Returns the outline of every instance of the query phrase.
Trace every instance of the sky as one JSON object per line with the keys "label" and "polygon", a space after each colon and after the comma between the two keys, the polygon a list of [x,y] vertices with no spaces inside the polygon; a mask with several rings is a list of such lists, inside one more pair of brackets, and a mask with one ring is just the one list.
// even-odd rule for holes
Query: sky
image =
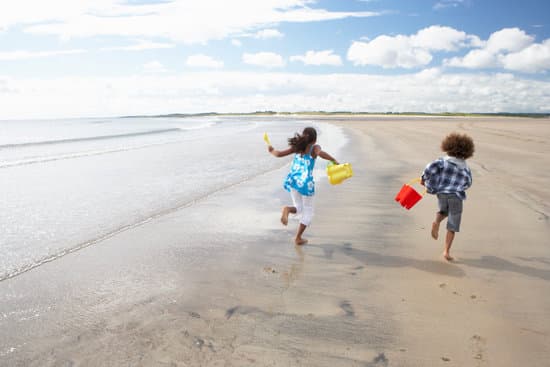
{"label": "sky", "polygon": [[550,1],[541,0],[181,0],[0,0],[0,119],[87,117],[181,113],[279,111],[425,112],[507,112],[550,113]]}

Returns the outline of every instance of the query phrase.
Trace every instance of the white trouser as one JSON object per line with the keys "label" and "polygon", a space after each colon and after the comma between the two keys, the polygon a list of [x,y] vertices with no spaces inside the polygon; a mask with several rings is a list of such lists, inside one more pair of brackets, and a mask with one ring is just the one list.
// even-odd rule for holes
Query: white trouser
{"label": "white trouser", "polygon": [[296,209],[296,215],[301,215],[300,223],[309,226],[312,220],[314,212],[313,204],[314,200],[314,196],[306,196],[301,194],[292,188],[290,192],[294,206]]}

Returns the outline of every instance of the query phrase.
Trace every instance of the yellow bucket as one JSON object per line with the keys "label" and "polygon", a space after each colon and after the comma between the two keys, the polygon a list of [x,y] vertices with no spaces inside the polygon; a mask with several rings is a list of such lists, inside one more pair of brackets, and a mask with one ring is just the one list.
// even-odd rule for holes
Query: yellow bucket
{"label": "yellow bucket", "polygon": [[353,172],[351,164],[347,163],[336,165],[331,162],[327,167],[327,173],[329,181],[332,185],[340,184],[344,180],[353,176]]}

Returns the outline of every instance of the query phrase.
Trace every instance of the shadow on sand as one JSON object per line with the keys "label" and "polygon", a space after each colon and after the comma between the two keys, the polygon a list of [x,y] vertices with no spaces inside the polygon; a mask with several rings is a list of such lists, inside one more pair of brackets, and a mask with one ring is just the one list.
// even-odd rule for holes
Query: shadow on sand
{"label": "shadow on sand", "polygon": [[469,258],[461,258],[457,261],[452,263],[447,263],[443,261],[429,260],[421,260],[402,256],[381,254],[376,252],[355,248],[348,242],[341,245],[328,244],[312,245],[308,245],[308,247],[323,249],[324,258],[331,259],[335,253],[343,254],[352,258],[366,265],[374,266],[399,268],[400,267],[407,267],[416,269],[427,272],[455,277],[465,277],[465,271],[459,267],[462,265],[485,269],[518,273],[529,277],[538,278],[544,280],[550,280],[550,270],[531,267],[523,265],[519,265],[508,260],[495,256],[483,256],[477,259]]}
{"label": "shadow on sand", "polygon": [[315,245],[308,245],[309,247],[322,249],[324,253],[324,258],[332,259],[334,253],[340,253],[353,258],[358,261],[366,265],[395,268],[408,267],[431,273],[456,277],[465,277],[464,270],[452,263],[447,263],[443,261],[427,260],[421,260],[407,257],[392,255],[386,255],[366,250],[353,248],[351,243],[347,242],[342,245],[325,244]]}
{"label": "shadow on sand", "polygon": [[468,266],[492,270],[513,272],[531,277],[538,278],[545,280],[550,280],[550,270],[540,269],[522,265],[519,265],[512,262],[496,256],[483,256],[478,259],[460,259],[460,263]]}

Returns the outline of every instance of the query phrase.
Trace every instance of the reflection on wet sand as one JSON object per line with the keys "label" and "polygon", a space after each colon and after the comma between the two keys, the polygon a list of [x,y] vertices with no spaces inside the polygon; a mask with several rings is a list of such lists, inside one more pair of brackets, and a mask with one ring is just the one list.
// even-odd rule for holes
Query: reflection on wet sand
{"label": "reflection on wet sand", "polygon": [[304,252],[302,246],[295,246],[295,251],[297,256],[297,260],[296,260],[289,266],[289,270],[285,271],[281,274],[281,279],[283,280],[284,288],[287,289],[292,285],[292,283],[299,279],[303,271],[304,267],[304,261],[305,257]]}

